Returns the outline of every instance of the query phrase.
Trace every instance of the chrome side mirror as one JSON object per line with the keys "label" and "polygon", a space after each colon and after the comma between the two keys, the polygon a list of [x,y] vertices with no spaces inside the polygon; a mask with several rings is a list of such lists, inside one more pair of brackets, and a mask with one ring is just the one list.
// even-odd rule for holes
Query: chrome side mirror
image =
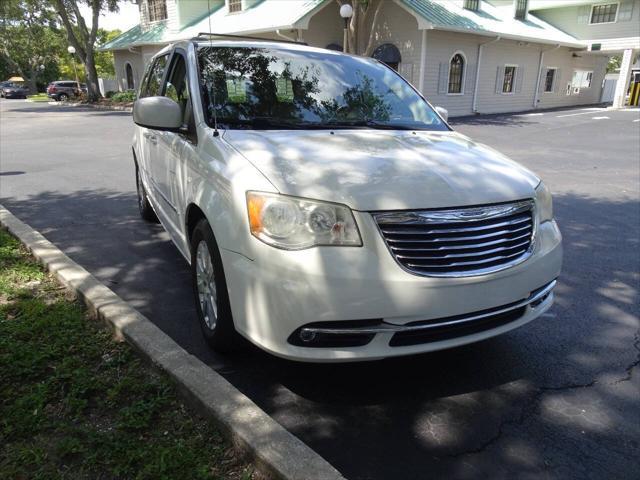
{"label": "chrome side mirror", "polygon": [[133,120],[137,125],[154,130],[177,131],[182,127],[183,119],[181,108],[176,102],[169,98],[161,96],[153,96],[136,100],[133,107]]}

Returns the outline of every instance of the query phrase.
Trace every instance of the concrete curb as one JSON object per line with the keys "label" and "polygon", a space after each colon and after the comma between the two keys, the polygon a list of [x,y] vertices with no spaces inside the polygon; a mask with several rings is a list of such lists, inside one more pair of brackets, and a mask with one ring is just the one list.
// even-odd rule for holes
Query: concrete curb
{"label": "concrete curb", "polygon": [[182,394],[227,433],[236,448],[253,458],[258,469],[269,477],[288,480],[346,480],[340,473],[318,454],[286,430],[219,374],[183,349],[151,322],[68,257],[42,235],[18,219],[0,204],[0,225],[20,240],[41,263],[86,304],[90,314],[110,325],[119,336],[136,348],[140,355],[170,375],[177,384]]}
{"label": "concrete curb", "polygon": [[[133,107],[128,106],[114,105],[105,105],[85,103],[75,102],[61,102],[51,101],[46,103],[50,105],[69,107],[84,107],[91,108],[96,110],[109,111],[120,111],[132,113]],[[39,103],[37,102],[30,102],[33,103]]]}

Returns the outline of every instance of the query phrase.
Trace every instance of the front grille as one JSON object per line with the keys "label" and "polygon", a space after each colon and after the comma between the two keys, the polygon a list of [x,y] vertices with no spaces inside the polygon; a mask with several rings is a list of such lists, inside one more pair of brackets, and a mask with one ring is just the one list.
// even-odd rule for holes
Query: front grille
{"label": "front grille", "polygon": [[481,207],[439,210],[373,213],[374,217],[393,256],[402,267],[415,274],[429,276],[466,276],[496,271],[509,267],[526,259],[531,251],[534,232],[533,201],[526,201]]}

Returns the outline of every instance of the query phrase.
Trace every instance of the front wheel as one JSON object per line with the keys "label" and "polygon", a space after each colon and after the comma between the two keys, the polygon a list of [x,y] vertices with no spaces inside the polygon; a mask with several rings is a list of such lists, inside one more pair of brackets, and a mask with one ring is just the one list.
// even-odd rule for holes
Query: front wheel
{"label": "front wheel", "polygon": [[191,273],[195,302],[202,332],[208,344],[214,349],[220,352],[231,352],[238,349],[240,338],[234,326],[226,282],[220,254],[213,234],[207,219],[202,219],[197,224],[192,235],[191,244]]}
{"label": "front wheel", "polygon": [[139,212],[142,218],[146,221],[153,223],[159,223],[157,216],[150,203],[145,189],[141,179],[140,172],[138,167],[136,167],[136,177],[137,199],[138,206]]}

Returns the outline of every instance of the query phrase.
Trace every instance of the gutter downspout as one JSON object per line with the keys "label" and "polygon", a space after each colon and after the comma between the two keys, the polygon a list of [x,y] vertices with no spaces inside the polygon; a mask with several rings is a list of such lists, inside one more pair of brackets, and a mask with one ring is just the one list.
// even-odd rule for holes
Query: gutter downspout
{"label": "gutter downspout", "polygon": [[496,38],[490,41],[480,44],[478,48],[478,59],[477,63],[475,81],[473,97],[472,106],[472,112],[477,114],[477,95],[479,83],[480,72],[481,70],[482,54],[485,46],[490,44],[495,43],[501,40],[501,36],[497,36]]}
{"label": "gutter downspout", "polygon": [[554,51],[560,48],[562,45],[558,44],[553,48],[549,49],[540,51],[540,55],[538,73],[536,84],[535,95],[534,93],[533,107],[535,110],[538,106],[539,96],[539,90],[541,79],[541,74],[543,66],[544,60],[544,54],[547,52]]}
{"label": "gutter downspout", "polygon": [[420,92],[423,96],[425,95],[424,91],[425,87],[426,69],[427,45],[427,29],[423,29],[422,32],[421,47],[420,62],[419,83],[418,87]]}

